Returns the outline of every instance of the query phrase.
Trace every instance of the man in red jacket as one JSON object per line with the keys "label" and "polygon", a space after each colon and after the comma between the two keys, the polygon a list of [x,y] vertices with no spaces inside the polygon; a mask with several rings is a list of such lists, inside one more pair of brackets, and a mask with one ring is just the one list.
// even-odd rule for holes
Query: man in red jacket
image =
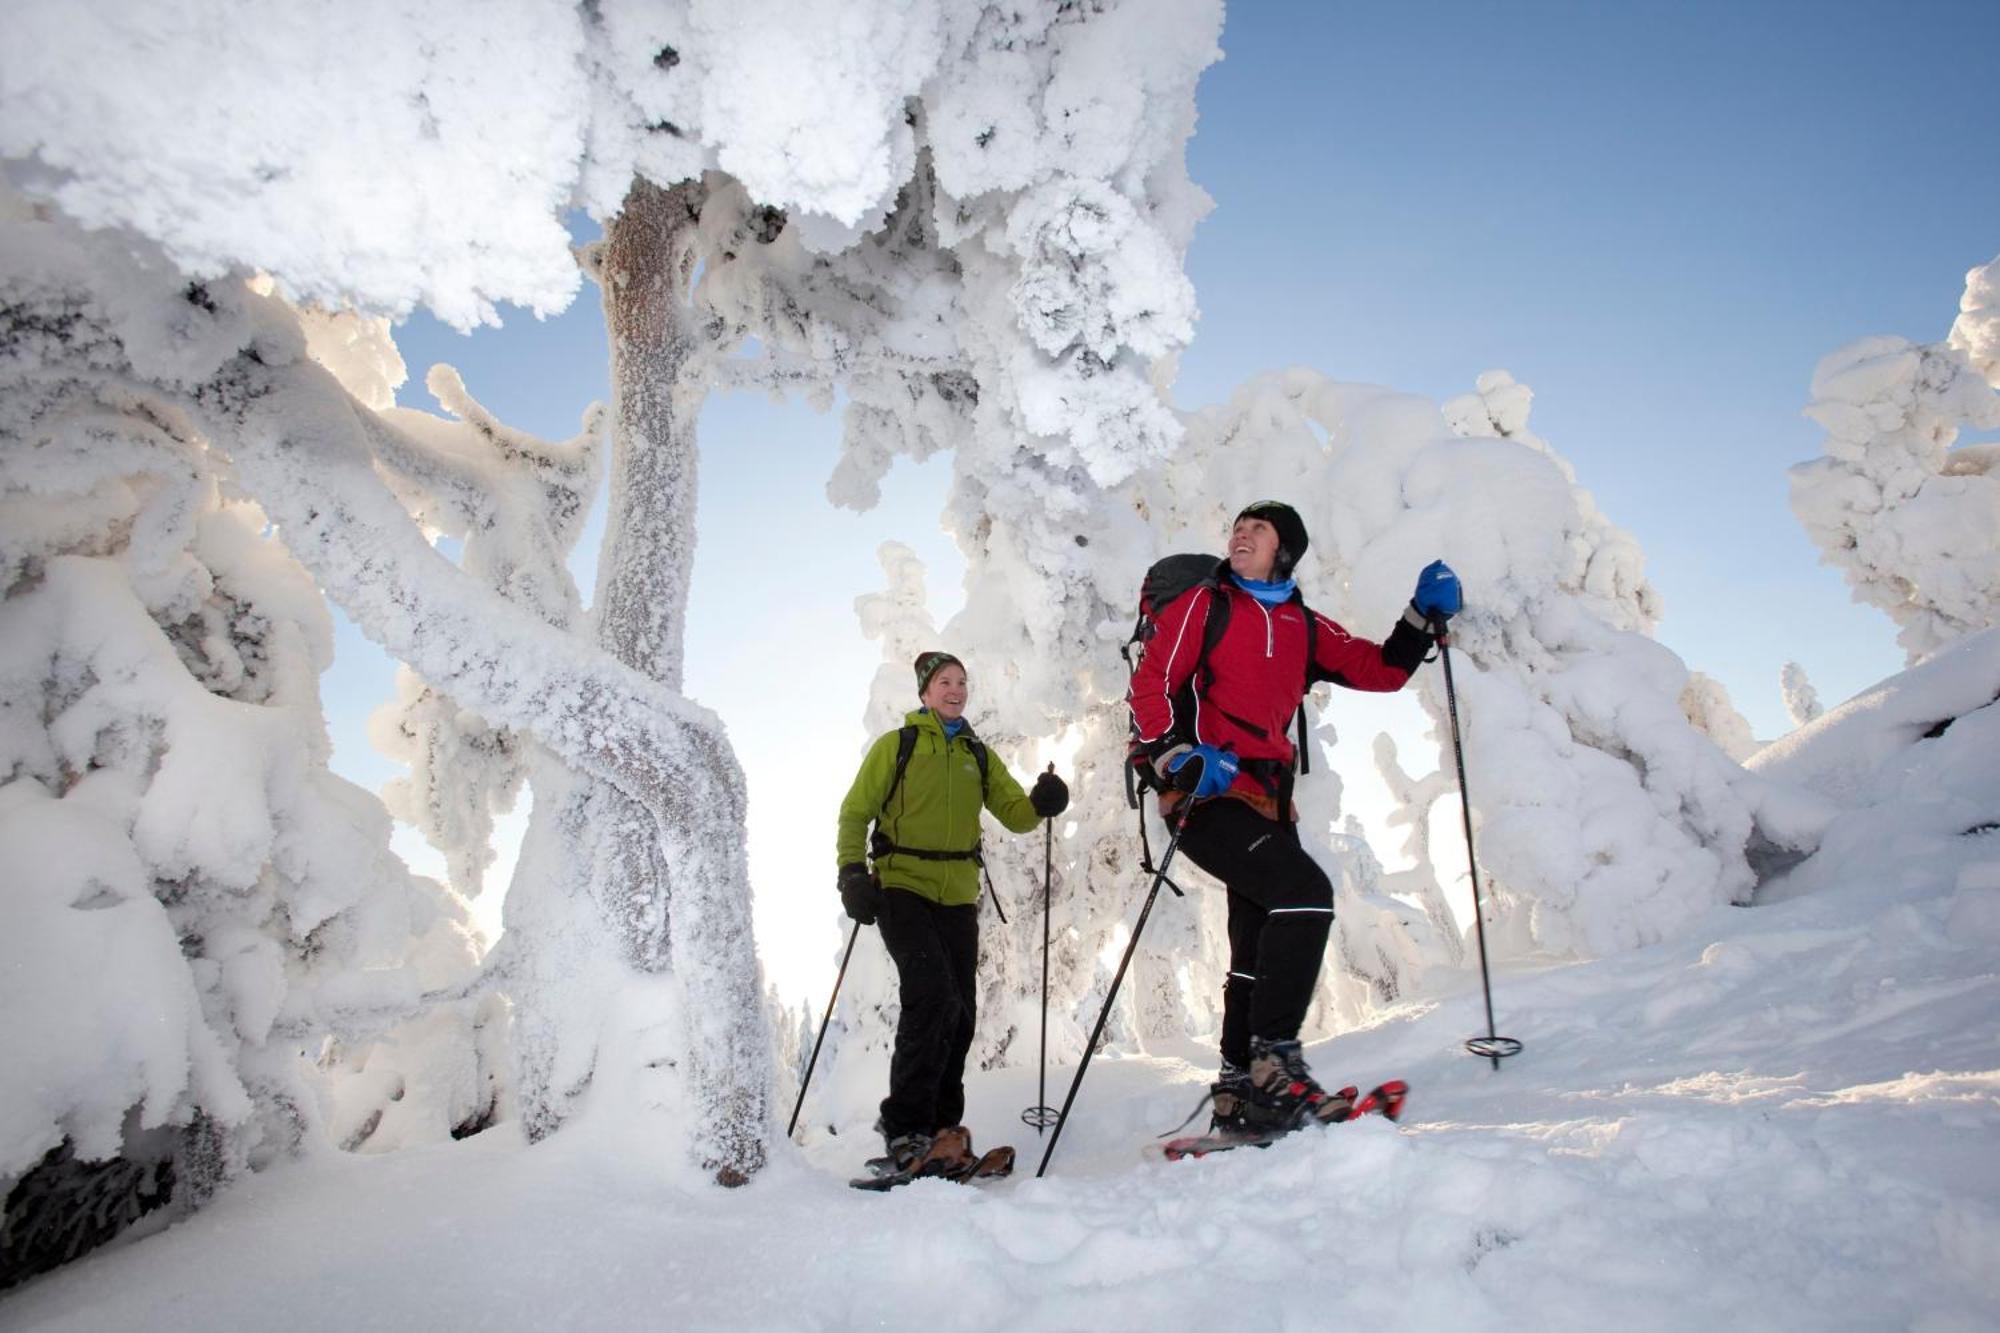
{"label": "man in red jacket", "polygon": [[[1434,631],[1461,608],[1459,580],[1440,560],[1423,570],[1413,602],[1382,644],[1358,638],[1304,606],[1290,574],[1307,547],[1307,532],[1296,510],[1278,501],[1259,501],[1242,510],[1233,524],[1226,563],[1212,586],[1194,586],[1159,611],[1156,630],[1132,677],[1128,699],[1137,736],[1165,787],[1159,802],[1164,819],[1185,818],[1179,848],[1227,887],[1231,963],[1224,993],[1220,1075],[1212,1090],[1215,1130],[1264,1133],[1342,1118],[1351,1103],[1319,1087],[1303,1060],[1298,1036],[1315,988],[1334,913],[1332,883],[1301,845],[1291,800],[1295,754],[1287,728],[1311,682],[1326,679],[1354,689],[1387,692],[1402,688],[1434,643]],[[1228,619],[1197,680],[1196,669],[1209,618],[1220,613]]]}

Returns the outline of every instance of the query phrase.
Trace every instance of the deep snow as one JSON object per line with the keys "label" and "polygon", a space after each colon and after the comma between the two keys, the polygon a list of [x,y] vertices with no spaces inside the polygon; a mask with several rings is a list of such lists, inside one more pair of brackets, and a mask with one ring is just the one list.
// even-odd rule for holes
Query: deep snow
{"label": "deep snow", "polygon": [[[1498,967],[1499,1028],[1527,1045],[1497,1073],[1459,1048],[1483,1023],[1476,990],[1391,1010],[1379,1024],[1311,1047],[1315,1068],[1344,1082],[1407,1076],[1415,1091],[1403,1125],[1370,1120],[1194,1163],[1143,1161],[1142,1144],[1187,1113],[1206,1078],[1207,1052],[1097,1059],[1046,1180],[1033,1180],[1038,1141],[1015,1117],[1035,1097],[1032,1067],[975,1077],[970,1122],[981,1145],[1011,1139],[1024,1158],[1018,1177],[980,1190],[927,1181],[880,1197],[843,1184],[870,1145],[812,1132],[744,1191],[678,1190],[671,1146],[620,1141],[617,1126],[589,1119],[530,1150],[501,1130],[456,1144],[367,1158],[331,1153],[247,1178],[190,1221],[40,1279],[0,1304],[8,1329],[431,1328],[1064,1329],[1330,1326],[1335,1319],[1393,1328],[1846,1328],[1989,1329],[2000,1316],[2000,979],[2000,831],[1918,833],[1845,850],[1842,872],[1789,895],[1774,885],[1756,907],[1713,909],[1691,938],[1588,964]],[[1956,732],[1963,747],[1990,741],[1992,706],[1887,757],[1884,770],[1923,770]],[[1052,1101],[1069,1071],[1050,1070]]]}

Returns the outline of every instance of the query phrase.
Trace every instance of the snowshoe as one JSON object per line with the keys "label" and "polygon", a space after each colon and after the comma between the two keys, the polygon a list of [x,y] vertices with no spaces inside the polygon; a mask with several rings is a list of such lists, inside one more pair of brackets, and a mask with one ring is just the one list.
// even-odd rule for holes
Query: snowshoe
{"label": "snowshoe", "polygon": [[1261,1133],[1280,1133],[1312,1123],[1336,1123],[1347,1118],[1355,1102],[1351,1088],[1338,1094],[1330,1094],[1315,1081],[1303,1057],[1301,1045],[1295,1040],[1271,1041],[1253,1038],[1243,1114],[1248,1127]]}
{"label": "snowshoe", "polygon": [[[1344,1123],[1370,1115],[1379,1115],[1392,1121],[1401,1119],[1408,1093],[1408,1084],[1401,1080],[1390,1080],[1359,1096],[1355,1087],[1349,1087],[1325,1096],[1338,1110],[1327,1119],[1308,1118],[1306,1125]],[[1152,1148],[1158,1155],[1170,1161],[1201,1157],[1242,1147],[1266,1147],[1293,1132],[1293,1128],[1272,1127],[1174,1138]]]}
{"label": "snowshoe", "polygon": [[939,1178],[961,1183],[1002,1178],[1011,1173],[1015,1156],[1013,1147],[998,1147],[980,1155],[972,1154],[970,1133],[964,1126],[954,1126],[940,1131],[929,1143],[928,1151],[918,1160],[883,1173],[874,1172],[875,1163],[885,1159],[872,1159],[868,1166],[870,1173],[849,1182],[853,1188],[882,1192],[922,1178]]}

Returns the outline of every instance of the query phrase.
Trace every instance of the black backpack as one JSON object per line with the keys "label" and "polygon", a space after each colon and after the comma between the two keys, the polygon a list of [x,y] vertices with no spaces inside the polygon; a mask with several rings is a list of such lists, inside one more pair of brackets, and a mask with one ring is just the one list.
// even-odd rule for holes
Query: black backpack
{"label": "black backpack", "polygon": [[[1161,558],[1148,568],[1141,585],[1137,618],[1130,636],[1120,650],[1128,666],[1128,680],[1158,630],[1158,616],[1169,605],[1195,587],[1205,588],[1219,594],[1221,581],[1228,569],[1227,561],[1205,553],[1182,553]],[[1177,718],[1191,715],[1194,698],[1204,696],[1212,681],[1207,658],[1228,628],[1231,612],[1229,598],[1217,594],[1211,603],[1193,673],[1173,703]],[[1127,752],[1126,779],[1128,803],[1136,807],[1142,789],[1165,790],[1165,785],[1140,742],[1135,721]],[[1306,625],[1306,677],[1308,686],[1321,677],[1316,670],[1316,618],[1295,590],[1292,600],[1299,603]],[[1296,717],[1298,741],[1295,751],[1299,773],[1310,773],[1303,699]]]}

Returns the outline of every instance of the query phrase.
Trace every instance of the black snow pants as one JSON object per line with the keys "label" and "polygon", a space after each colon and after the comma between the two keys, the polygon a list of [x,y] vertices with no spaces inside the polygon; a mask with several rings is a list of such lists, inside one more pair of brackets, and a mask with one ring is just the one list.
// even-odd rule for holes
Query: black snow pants
{"label": "black snow pants", "polygon": [[887,1138],[914,1132],[929,1133],[961,1123],[965,1106],[964,1067],[974,1034],[977,1001],[978,905],[942,906],[904,889],[886,888],[876,924],[898,972],[900,1011],[890,1068],[890,1090],[880,1107],[881,1129]]}
{"label": "black snow pants", "polygon": [[1311,1002],[1333,919],[1333,889],[1326,875],[1304,850],[1293,822],[1268,820],[1242,800],[1220,799],[1201,803],[1189,812],[1179,847],[1192,861],[1227,886],[1231,962],[1224,993],[1221,1053],[1224,1062],[1247,1068],[1250,1039],[1296,1040]]}

